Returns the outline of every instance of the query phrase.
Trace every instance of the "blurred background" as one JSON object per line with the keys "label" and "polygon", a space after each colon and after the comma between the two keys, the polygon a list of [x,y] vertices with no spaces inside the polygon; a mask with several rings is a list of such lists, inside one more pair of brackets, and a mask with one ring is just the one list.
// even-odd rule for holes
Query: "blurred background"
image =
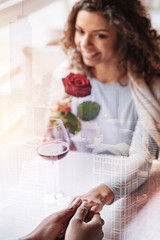
{"label": "blurred background", "polygon": [[[0,0],[0,113],[0,143],[3,144],[10,142],[22,141],[27,138],[31,138],[37,134],[47,120],[51,104],[50,99],[56,98],[57,90],[54,83],[54,73],[57,67],[65,60],[65,56],[61,49],[59,43],[68,14],[75,0]],[[160,0],[142,0],[146,6],[151,17],[153,26],[160,32]]]}
{"label": "blurred background", "polygon": [[[56,70],[66,59],[59,43],[62,36],[63,31],[68,14],[73,5],[76,0],[0,0],[0,197],[0,239],[12,238],[28,232],[46,216],[53,211],[53,206],[47,206],[42,205],[42,197],[46,188],[51,184],[49,180],[52,173],[52,169],[47,161],[40,161],[36,152],[34,139],[43,132],[43,129],[47,123],[52,103],[60,95],[55,74]],[[66,161],[60,161],[60,180],[67,190],[70,188],[73,192],[79,191],[79,187],[77,187],[77,182],[82,182],[83,189],[89,186],[86,180],[88,176],[90,185],[94,179],[100,179],[105,174],[100,167],[104,167],[103,161],[91,158],[86,161],[86,157],[82,157],[78,153],[78,157],[74,156]],[[158,194],[158,198],[152,200],[145,213],[141,211],[141,215],[148,221],[139,221],[135,218],[138,224],[133,223],[134,234],[132,239],[136,238],[141,239],[141,235],[135,235],[135,231],[142,232],[148,237],[142,239],[159,239],[154,236],[150,235],[159,228],[159,206],[160,198]],[[142,0],[146,6],[151,18],[153,27],[160,31],[160,0]],[[157,172],[156,178],[150,178],[151,185],[148,189],[150,195],[159,190],[160,169],[160,165],[158,161],[154,160],[153,171]],[[110,216],[114,216],[114,208],[113,212],[107,208],[106,215],[106,219]],[[134,209],[133,213],[128,212],[131,218],[137,209],[130,205]],[[69,177],[72,183],[67,185],[65,180]],[[113,229],[117,225],[116,218],[115,225],[111,222]],[[92,170],[89,164],[91,163],[95,166]],[[93,175],[93,180],[88,173],[88,172]],[[144,186],[144,193],[148,186]],[[122,228],[118,226],[115,231]],[[140,230],[142,226],[146,231]],[[159,236],[159,229],[156,234]],[[120,211],[124,208],[120,207]]]}

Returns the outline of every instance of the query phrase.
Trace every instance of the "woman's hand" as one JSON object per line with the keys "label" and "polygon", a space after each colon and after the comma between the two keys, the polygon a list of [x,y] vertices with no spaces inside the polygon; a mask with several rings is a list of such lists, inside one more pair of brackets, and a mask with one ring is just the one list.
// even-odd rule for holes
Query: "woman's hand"
{"label": "woman's hand", "polygon": [[38,226],[38,227],[29,234],[26,236],[22,238],[19,239],[21,240],[54,240],[59,236],[64,236],[65,231],[69,222],[71,218],[75,213],[77,209],[80,205],[82,202],[78,197],[68,208],[58,212],[52,214],[43,220]]}
{"label": "woman's hand", "polygon": [[[104,184],[100,184],[100,185],[90,190],[90,191],[83,195],[77,196],[83,201],[87,201],[89,209],[89,212],[87,218],[88,219],[90,220],[94,214],[100,212],[105,204],[111,204],[113,202],[114,196],[113,192]],[[74,197],[73,202],[75,199]]]}
{"label": "woman's hand", "polygon": [[104,220],[101,218],[99,213],[94,215],[90,221],[86,222],[85,223],[85,219],[88,213],[89,207],[87,203],[87,202],[84,201],[80,207],[77,210],[75,214],[72,218],[67,228],[65,235],[65,240],[89,240],[87,239],[96,240],[100,240],[102,239],[104,235],[102,229],[103,224],[104,226]]}

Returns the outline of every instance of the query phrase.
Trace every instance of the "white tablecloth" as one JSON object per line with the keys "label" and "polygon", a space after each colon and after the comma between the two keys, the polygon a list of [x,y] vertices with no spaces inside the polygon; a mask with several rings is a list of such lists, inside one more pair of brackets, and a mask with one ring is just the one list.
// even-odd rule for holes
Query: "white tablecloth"
{"label": "white tablecloth", "polygon": [[[51,181],[52,180],[55,166],[59,171],[59,182],[57,185],[62,193],[69,198],[76,195],[83,194],[91,188],[99,183],[104,179],[112,176],[113,163],[111,160],[98,158],[94,155],[85,153],[71,152],[63,159],[59,161],[56,166],[49,162],[44,160],[36,154],[35,148],[32,146],[16,145],[1,145],[0,154],[0,240],[23,236],[31,231],[46,216],[53,212],[65,207],[65,203],[60,200],[57,206],[45,204],[44,199],[45,194],[52,188]],[[159,172],[155,170],[154,176],[149,178],[148,182],[142,186],[139,191],[132,194],[117,201],[113,205],[105,206],[101,214],[105,221],[104,231],[105,233],[104,239],[113,240],[123,239],[128,240],[136,239],[141,240],[160,239],[160,176]],[[148,196],[148,201],[139,207],[136,202],[137,196],[141,196],[145,192]],[[110,165],[110,171],[108,167]]]}

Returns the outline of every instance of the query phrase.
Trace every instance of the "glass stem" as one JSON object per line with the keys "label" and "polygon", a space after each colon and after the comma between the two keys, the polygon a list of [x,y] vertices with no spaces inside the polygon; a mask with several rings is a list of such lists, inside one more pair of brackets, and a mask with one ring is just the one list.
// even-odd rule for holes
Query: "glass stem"
{"label": "glass stem", "polygon": [[59,193],[60,188],[59,175],[59,162],[58,161],[54,161],[51,163],[55,166],[53,166],[54,169],[53,174],[54,174],[53,178],[54,182],[54,186],[55,198],[57,198],[57,196]]}

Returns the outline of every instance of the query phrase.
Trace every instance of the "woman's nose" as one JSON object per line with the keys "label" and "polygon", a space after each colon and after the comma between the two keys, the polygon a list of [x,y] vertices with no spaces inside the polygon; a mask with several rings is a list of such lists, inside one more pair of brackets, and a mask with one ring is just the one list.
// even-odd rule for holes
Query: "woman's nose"
{"label": "woman's nose", "polygon": [[81,45],[82,47],[86,47],[92,45],[91,39],[90,36],[86,35],[82,37],[81,41]]}

